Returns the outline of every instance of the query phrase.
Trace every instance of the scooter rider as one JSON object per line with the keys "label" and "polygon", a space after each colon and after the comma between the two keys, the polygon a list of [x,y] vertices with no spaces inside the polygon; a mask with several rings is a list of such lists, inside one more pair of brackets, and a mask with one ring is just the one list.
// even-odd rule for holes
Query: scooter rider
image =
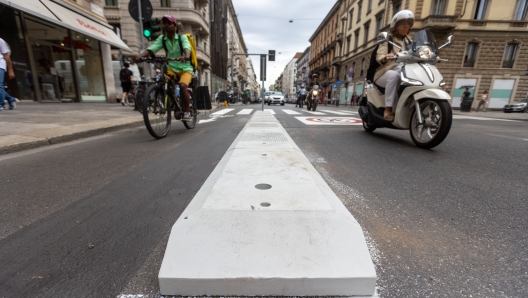
{"label": "scooter rider", "polygon": [[306,90],[305,85],[303,84],[300,89],[298,95],[297,101],[296,103],[296,107],[298,106],[302,107],[302,102],[305,100],[307,91]]}
{"label": "scooter rider", "polygon": [[[394,122],[393,107],[396,103],[398,97],[397,93],[401,83],[401,68],[398,63],[393,60],[399,49],[396,47],[392,47],[392,52],[388,53],[388,43],[380,45],[377,52],[376,59],[380,65],[376,71],[374,77],[375,84],[381,87],[385,88],[385,104],[384,119],[390,122]],[[402,49],[405,41],[407,45],[409,40],[408,35],[414,24],[414,14],[409,10],[402,10],[395,14],[390,24],[390,29],[389,36],[391,36],[394,43],[402,45]]]}

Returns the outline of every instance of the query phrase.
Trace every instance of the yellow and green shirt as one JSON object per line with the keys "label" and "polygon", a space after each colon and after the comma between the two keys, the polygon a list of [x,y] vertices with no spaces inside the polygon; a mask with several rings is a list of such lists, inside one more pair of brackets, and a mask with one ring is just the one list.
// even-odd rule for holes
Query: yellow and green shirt
{"label": "yellow and green shirt", "polygon": [[[179,37],[181,38],[183,48],[191,51],[191,46],[187,36],[183,34],[179,36],[175,34],[174,41],[171,43],[170,39],[167,36],[165,41],[168,53],[167,52],[167,57],[172,58],[178,58],[182,56],[182,51],[180,48],[178,40]],[[190,60],[185,62],[175,61],[169,61],[168,65],[173,71],[177,73],[181,71],[186,72],[193,73],[193,69]],[[146,48],[154,53],[156,53],[162,49],[163,49],[163,41],[164,35],[161,35],[156,39],[152,45]]]}

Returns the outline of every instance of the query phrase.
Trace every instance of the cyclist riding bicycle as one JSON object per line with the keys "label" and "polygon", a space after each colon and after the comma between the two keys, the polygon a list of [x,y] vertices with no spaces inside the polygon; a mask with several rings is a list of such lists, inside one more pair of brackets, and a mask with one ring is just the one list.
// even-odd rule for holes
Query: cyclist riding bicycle
{"label": "cyclist riding bicycle", "polygon": [[[184,109],[184,114],[181,120],[188,122],[192,120],[189,107],[190,99],[189,94],[187,91],[188,86],[191,82],[193,74],[193,67],[190,62],[191,46],[187,37],[183,34],[179,36],[177,30],[177,21],[173,16],[167,14],[161,20],[164,31],[166,35],[160,35],[148,49],[135,57],[137,61],[145,57],[152,56],[160,50],[164,48],[163,39],[165,39],[167,54],[167,58],[177,58],[179,61],[168,61],[167,74],[175,78],[179,77],[180,96],[182,100]],[[180,56],[181,51],[178,38],[181,38],[181,42],[183,49],[184,55]]]}

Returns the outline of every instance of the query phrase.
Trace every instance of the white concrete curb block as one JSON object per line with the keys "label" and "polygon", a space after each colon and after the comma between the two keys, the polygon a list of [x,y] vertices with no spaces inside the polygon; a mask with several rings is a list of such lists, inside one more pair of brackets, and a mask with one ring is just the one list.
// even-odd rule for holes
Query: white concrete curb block
{"label": "white concrete curb block", "polygon": [[231,296],[374,296],[376,281],[376,273],[360,226],[303,154],[274,116],[265,111],[255,113],[192,201],[173,226],[159,275],[160,291],[162,295],[200,296],[204,295]]}

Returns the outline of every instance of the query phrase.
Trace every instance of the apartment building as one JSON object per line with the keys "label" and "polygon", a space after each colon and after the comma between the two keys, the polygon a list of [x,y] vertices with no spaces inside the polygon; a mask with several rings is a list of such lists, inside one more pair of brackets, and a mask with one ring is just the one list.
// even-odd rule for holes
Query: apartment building
{"label": "apartment building", "polygon": [[338,45],[342,42],[343,37],[339,33],[339,27],[341,20],[342,1],[338,0],[316,30],[309,40],[311,44],[310,63],[309,61],[310,75],[317,73],[319,77],[319,81],[323,89],[321,101],[326,98],[328,93],[332,91],[334,86],[337,82],[340,71],[340,65],[332,63],[337,54]]}
{"label": "apartment building", "polygon": [[309,81],[308,81],[310,70],[309,64],[310,60],[310,48],[312,47],[308,46],[299,58],[297,62],[297,69],[296,82],[295,84],[298,90],[299,89],[303,86],[307,86]]}
{"label": "apartment building", "polygon": [[461,104],[459,99],[463,91],[462,86],[469,86],[472,95],[477,96],[487,89],[490,94],[489,108],[501,108],[507,103],[527,97],[528,87],[527,67],[528,63],[528,53],[522,48],[528,43],[528,23],[527,16],[528,4],[526,0],[501,1],[497,0],[476,0],[472,1],[458,0],[344,0],[336,2],[342,5],[340,34],[344,37],[335,59],[341,65],[338,77],[345,82],[337,91],[342,102],[356,90],[358,94],[362,93],[365,75],[370,61],[370,53],[376,45],[376,37],[380,31],[388,31],[392,16],[399,10],[408,9],[414,12],[416,20],[410,36],[418,30],[427,29],[434,33],[438,44],[443,44],[449,35],[453,35],[453,47],[441,49],[440,57],[449,61],[437,64],[453,98],[451,104],[455,109]]}
{"label": "apartment building", "polygon": [[282,74],[281,74],[283,82],[283,92],[289,101],[296,99],[296,92],[297,88],[296,84],[297,70],[297,62],[299,58],[303,55],[303,53],[297,52],[294,56],[288,63],[285,68]]}
{"label": "apartment building", "polygon": [[[196,52],[199,66],[195,73],[199,80],[199,85],[210,85],[210,43],[209,0],[150,0],[153,8],[153,13],[152,18],[161,18],[168,13],[172,15],[178,20],[178,30],[180,34],[191,33],[195,39],[196,43]],[[133,52],[127,60],[132,61],[134,56],[141,51],[141,39],[143,35],[140,32],[140,24],[131,18],[128,10],[129,0],[105,0],[104,15],[109,23],[114,27]],[[119,60],[119,55],[117,49],[113,49],[112,52],[114,60]],[[152,76],[152,71],[150,66],[142,72],[147,76]],[[144,41],[146,47],[153,42]],[[163,50],[157,54],[164,56],[165,54]]]}

